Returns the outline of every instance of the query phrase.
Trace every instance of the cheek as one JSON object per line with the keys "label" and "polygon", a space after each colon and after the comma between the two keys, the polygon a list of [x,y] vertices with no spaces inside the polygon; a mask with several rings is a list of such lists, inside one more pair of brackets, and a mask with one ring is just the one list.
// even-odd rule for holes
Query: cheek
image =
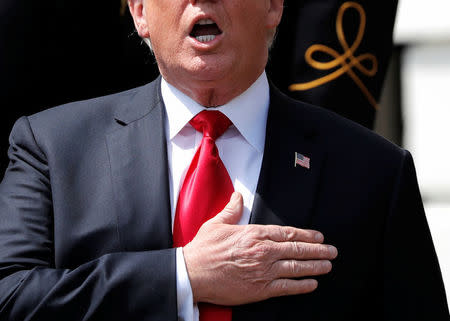
{"label": "cheek", "polygon": [[151,19],[149,28],[150,32],[150,36],[154,49],[159,49],[164,50],[169,52],[166,53],[170,54],[170,48],[173,48],[177,39],[175,30],[173,25],[168,23],[166,18],[165,20],[163,16],[159,16],[158,18]]}
{"label": "cheek", "polygon": [[[248,14],[249,9],[239,12],[239,21],[241,22],[239,25],[238,34],[243,41],[247,41],[247,44],[252,43],[258,40],[263,38],[265,39],[267,34],[266,21],[266,16],[262,8],[261,8],[252,14]],[[247,14],[244,13],[247,12]],[[241,31],[244,30],[244,32]]]}
{"label": "cheek", "polygon": [[160,35],[173,33],[180,25],[181,15],[178,9],[169,4],[173,1],[165,0],[158,4],[146,8],[146,14],[147,20],[149,24],[149,28],[154,36],[161,34]]}

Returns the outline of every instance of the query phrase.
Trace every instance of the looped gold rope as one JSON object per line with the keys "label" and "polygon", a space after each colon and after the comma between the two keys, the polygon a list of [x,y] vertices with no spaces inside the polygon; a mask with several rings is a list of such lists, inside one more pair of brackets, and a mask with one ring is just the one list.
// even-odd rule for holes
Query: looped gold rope
{"label": "looped gold rope", "polygon": [[[369,77],[375,76],[378,71],[378,61],[374,54],[367,53],[355,57],[355,51],[359,48],[364,36],[366,25],[366,14],[362,6],[355,2],[350,1],[344,3],[339,9],[336,24],[336,29],[339,42],[344,50],[344,54],[340,54],[335,50],[322,44],[316,44],[309,47],[305,54],[305,59],[309,65],[319,70],[329,70],[339,66],[340,68],[324,77],[305,83],[294,84],[288,87],[290,91],[302,91],[311,89],[322,85],[337,79],[346,73],[351,77],[367,98],[372,106],[378,110],[378,104],[368,89],[354,71],[353,68],[357,69],[363,74]],[[360,23],[358,32],[355,40],[351,47],[348,44],[343,28],[343,21],[345,12],[350,8],[358,10],[360,18]],[[328,62],[322,62],[314,60],[313,56],[316,52],[320,52],[328,54],[335,59]],[[364,61],[370,61],[372,65],[371,70],[360,63]]]}

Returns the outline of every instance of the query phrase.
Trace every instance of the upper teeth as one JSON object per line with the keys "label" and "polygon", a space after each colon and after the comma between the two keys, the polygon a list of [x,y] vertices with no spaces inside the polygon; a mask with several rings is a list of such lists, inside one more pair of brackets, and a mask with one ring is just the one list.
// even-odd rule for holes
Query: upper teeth
{"label": "upper teeth", "polygon": [[203,19],[199,20],[197,24],[201,25],[214,24],[214,23],[215,22],[210,19]]}

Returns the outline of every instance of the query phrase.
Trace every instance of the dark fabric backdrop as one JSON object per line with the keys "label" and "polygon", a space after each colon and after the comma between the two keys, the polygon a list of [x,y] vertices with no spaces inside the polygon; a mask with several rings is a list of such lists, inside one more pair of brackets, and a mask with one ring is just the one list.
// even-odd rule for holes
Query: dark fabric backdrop
{"label": "dark fabric backdrop", "polygon": [[[377,102],[379,98],[392,50],[392,37],[398,1],[394,0],[381,0],[377,1],[369,0],[346,1],[340,0],[285,0],[285,9],[277,40],[271,54],[269,69],[270,76],[281,90],[294,98],[330,109],[369,128],[373,128],[376,111],[375,107],[347,73],[321,86],[305,91],[292,91],[288,89],[290,85],[298,83],[306,83],[328,75],[341,68],[341,64],[329,70],[319,70],[309,65],[305,59],[305,53],[312,45],[321,44],[334,50],[341,55],[345,52],[340,41],[338,40],[336,23],[339,9],[344,5],[349,7],[343,16],[342,29],[349,46],[353,46],[361,21],[361,16],[354,7],[360,5],[364,12],[366,24],[360,44],[353,53],[354,58],[363,58],[361,64],[368,69],[372,69],[372,63],[364,54],[371,54],[375,56],[378,64],[377,73],[373,76],[367,76],[355,67],[351,69],[368,90]],[[313,55],[313,59],[320,62],[330,62],[336,58],[317,50]]]}

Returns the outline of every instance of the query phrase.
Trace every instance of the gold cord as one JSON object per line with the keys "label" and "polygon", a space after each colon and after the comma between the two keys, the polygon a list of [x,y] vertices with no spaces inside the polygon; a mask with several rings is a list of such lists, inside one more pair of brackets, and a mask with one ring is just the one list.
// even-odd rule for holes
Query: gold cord
{"label": "gold cord", "polygon": [[[366,14],[363,7],[359,4],[355,2],[350,1],[345,3],[339,8],[336,24],[336,29],[339,42],[344,50],[344,54],[339,54],[336,50],[321,44],[315,44],[308,48],[305,54],[305,59],[310,66],[319,70],[330,70],[336,67],[340,66],[340,68],[324,77],[306,83],[292,84],[289,88],[290,91],[302,91],[311,89],[322,85],[337,79],[346,73],[349,75],[367,98],[371,105],[378,110],[377,102],[363,82],[353,70],[354,67],[363,74],[369,77],[375,76],[378,71],[378,62],[375,55],[368,53],[355,57],[355,51],[359,48],[364,36],[366,24]],[[358,10],[360,18],[360,23],[358,33],[353,45],[349,47],[343,28],[343,21],[345,12],[350,8]],[[335,58],[328,62],[321,62],[313,59],[313,55],[317,52],[325,53]],[[370,61],[373,66],[370,70],[360,63],[364,61]]]}

